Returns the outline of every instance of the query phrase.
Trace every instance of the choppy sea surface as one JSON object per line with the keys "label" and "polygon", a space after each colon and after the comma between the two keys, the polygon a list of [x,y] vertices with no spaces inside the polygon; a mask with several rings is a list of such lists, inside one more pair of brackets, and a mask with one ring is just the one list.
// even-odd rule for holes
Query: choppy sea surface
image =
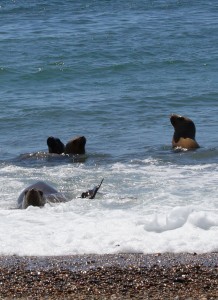
{"label": "choppy sea surface", "polygon": [[[218,4],[214,1],[127,0],[113,1],[100,0],[62,1],[16,1],[2,0],[0,4],[0,225],[0,255],[60,255],[94,253],[98,254],[115,253],[194,252],[200,253],[218,251],[218,141],[217,137],[218,93],[218,17]],[[22,190],[39,180],[43,180],[65,194],[69,202],[57,204],[46,204],[45,208],[30,207],[25,210],[17,209],[17,199]],[[171,144],[173,129],[169,120],[170,113],[185,115],[194,121],[197,129],[196,139],[202,147],[195,151],[172,151]],[[78,134],[87,137],[86,154],[72,157],[48,154],[46,139],[51,135],[58,137],[65,143]],[[81,193],[97,185],[103,177],[104,181],[95,199],[80,199]]]}

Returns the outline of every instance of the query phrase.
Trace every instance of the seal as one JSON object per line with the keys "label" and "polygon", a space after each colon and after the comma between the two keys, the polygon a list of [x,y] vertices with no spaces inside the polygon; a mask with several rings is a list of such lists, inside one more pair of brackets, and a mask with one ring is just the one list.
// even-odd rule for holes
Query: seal
{"label": "seal", "polygon": [[85,154],[85,152],[86,138],[83,136],[79,136],[69,141],[68,142],[65,147],[65,154]]}
{"label": "seal", "polygon": [[48,136],[47,142],[49,153],[53,153],[60,154],[64,153],[65,149],[65,145],[63,144],[59,138],[56,138],[52,136],[50,136],[49,138]]}
{"label": "seal", "polygon": [[20,209],[26,209],[29,205],[35,206],[42,207],[47,203],[55,203],[66,202],[67,200],[64,195],[48,184],[42,181],[38,181],[24,189],[19,196],[17,201],[19,210]]}
{"label": "seal", "polygon": [[174,128],[174,133],[172,141],[172,144],[173,148],[181,148],[189,150],[194,149],[196,149],[200,147],[196,140],[195,139],[196,130],[194,122],[190,119],[186,117],[175,114],[171,114],[170,119],[171,123]]}

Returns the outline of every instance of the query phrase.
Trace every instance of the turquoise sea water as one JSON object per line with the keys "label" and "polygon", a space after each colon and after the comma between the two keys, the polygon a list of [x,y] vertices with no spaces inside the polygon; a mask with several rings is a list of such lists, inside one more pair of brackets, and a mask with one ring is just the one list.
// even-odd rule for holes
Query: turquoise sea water
{"label": "turquoise sea water", "polygon": [[[69,254],[89,252],[104,253],[120,251],[150,252],[161,251],[218,251],[217,233],[218,229],[217,213],[218,205],[217,173],[218,147],[217,133],[218,93],[217,71],[218,67],[218,4],[214,1],[99,1],[95,0],[65,1],[0,1],[0,166],[0,211],[2,215],[0,239],[5,244],[0,253],[31,254]],[[54,208],[49,206],[42,210],[30,209],[23,213],[10,209],[16,207],[16,200],[23,188],[37,180],[44,180],[68,195],[70,202]],[[201,146],[197,151],[175,153],[170,149],[173,130],[169,120],[170,113],[185,115],[194,121],[197,129],[196,139]],[[65,143],[74,136],[83,135],[87,138],[86,155],[79,157],[52,156],[47,153],[46,138],[51,135],[58,137]],[[30,238],[35,227],[27,229],[11,243],[14,227],[23,230],[23,222],[37,224],[38,214],[43,214],[45,233],[37,243]],[[105,179],[101,192],[94,202],[85,202],[77,199],[81,192],[97,184],[104,177]],[[57,231],[57,243],[51,244],[48,239],[53,231]],[[62,223],[64,219],[66,231],[60,233],[55,226]],[[71,231],[73,217],[74,238],[69,235]],[[72,215],[67,223],[67,215],[70,211]],[[40,245],[35,253],[35,243]],[[59,215],[60,223],[54,217]],[[8,229],[5,234],[5,225]]]}

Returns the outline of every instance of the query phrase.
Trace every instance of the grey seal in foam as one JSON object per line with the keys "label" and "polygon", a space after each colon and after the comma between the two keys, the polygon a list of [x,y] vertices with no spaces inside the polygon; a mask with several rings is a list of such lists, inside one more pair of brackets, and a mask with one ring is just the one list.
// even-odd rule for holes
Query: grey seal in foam
{"label": "grey seal in foam", "polygon": [[38,181],[24,189],[19,196],[17,201],[19,210],[20,209],[25,209],[29,206],[35,206],[42,207],[47,203],[53,203],[66,202],[67,200],[65,196],[54,188],[48,184],[42,181]]}
{"label": "grey seal in foam", "polygon": [[175,114],[171,114],[170,119],[171,123],[174,128],[174,133],[172,141],[172,144],[173,148],[181,148],[189,150],[194,149],[196,149],[200,147],[196,140],[195,141],[196,128],[194,122],[190,119],[186,117]]}

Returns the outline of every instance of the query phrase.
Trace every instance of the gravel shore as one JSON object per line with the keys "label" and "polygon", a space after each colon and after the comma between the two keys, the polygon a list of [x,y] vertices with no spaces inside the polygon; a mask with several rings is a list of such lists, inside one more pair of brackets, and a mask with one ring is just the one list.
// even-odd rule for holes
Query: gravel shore
{"label": "gravel shore", "polygon": [[194,299],[199,300],[214,299],[218,300],[218,253],[196,254],[190,254],[186,253],[178,254],[167,253],[163,254],[150,254],[152,255],[134,254],[104,255],[87,255],[55,257],[32,257],[4,256],[0,257],[0,299],[101,299],[109,299],[113,300],[118,299],[171,299],[180,300],[184,299],[189,300]]}

